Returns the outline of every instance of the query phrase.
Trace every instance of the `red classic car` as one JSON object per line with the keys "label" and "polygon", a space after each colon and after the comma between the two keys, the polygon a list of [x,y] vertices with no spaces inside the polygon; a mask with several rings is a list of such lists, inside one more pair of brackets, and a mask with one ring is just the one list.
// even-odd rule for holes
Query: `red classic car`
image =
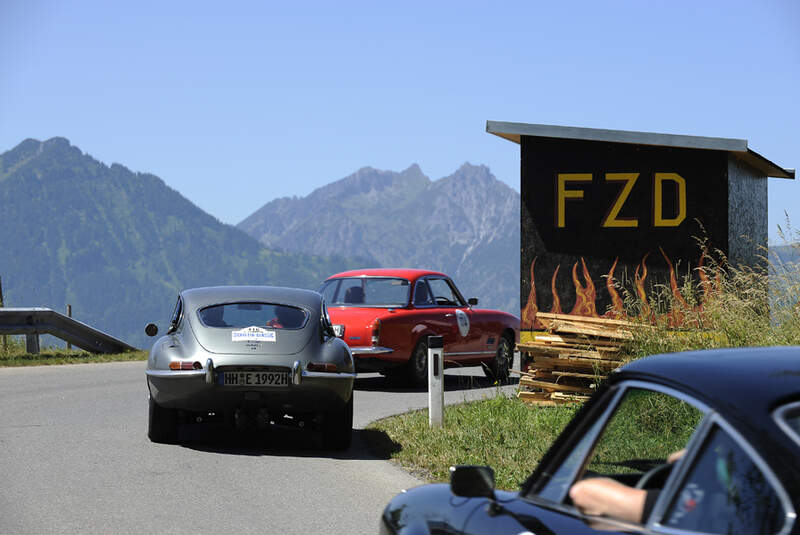
{"label": "red classic car", "polygon": [[414,269],[364,269],[338,273],[328,278],[319,289],[324,296],[335,331],[349,345],[354,357],[356,371],[378,371],[385,374],[404,373],[413,384],[420,386],[427,384],[427,336],[438,335],[443,336],[445,366],[469,366],[485,363],[488,376],[502,381],[507,379],[515,343],[518,339],[520,322],[518,317],[504,312],[474,308],[478,299],[465,300],[451,279],[441,272]]}

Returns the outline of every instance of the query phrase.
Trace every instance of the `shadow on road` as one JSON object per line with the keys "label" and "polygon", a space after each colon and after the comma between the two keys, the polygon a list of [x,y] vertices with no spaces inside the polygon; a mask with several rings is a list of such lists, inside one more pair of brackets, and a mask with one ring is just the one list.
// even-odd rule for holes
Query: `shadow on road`
{"label": "shadow on road", "polygon": [[[400,452],[401,446],[383,432],[373,429],[354,429],[351,447],[344,451],[329,450],[324,447],[319,433],[306,428],[272,426],[264,430],[235,431],[232,427],[221,422],[204,422],[197,424],[184,424],[179,426],[179,446],[193,450],[228,455],[251,456],[279,456],[357,460],[389,459],[395,453]],[[497,386],[494,380],[485,376],[480,367],[450,369],[445,373],[444,388],[446,392],[491,388]],[[359,374],[354,383],[354,390],[394,393],[425,393],[427,388],[410,387],[402,377],[388,377],[372,374]],[[518,384],[518,378],[512,378],[507,384]]]}
{"label": "shadow on road", "polygon": [[[402,377],[396,378],[392,376],[388,377],[371,374],[365,377],[360,375],[354,382],[354,389],[362,391],[407,392],[427,392],[427,387],[415,387],[408,385]],[[448,392],[487,388],[496,386],[494,379],[488,378],[479,371],[475,373],[461,373],[455,374],[445,373],[444,382],[444,390]],[[512,385],[518,383],[518,378],[512,377],[509,381],[503,384]]]}
{"label": "shadow on road", "polygon": [[309,457],[351,460],[365,460],[388,459],[391,453],[399,450],[400,446],[392,441],[384,432],[375,430],[353,429],[352,445],[347,450],[341,451],[325,449],[319,434],[310,430],[277,427],[263,431],[237,432],[221,424],[193,424],[179,426],[179,446],[193,450],[228,455],[244,456]]}

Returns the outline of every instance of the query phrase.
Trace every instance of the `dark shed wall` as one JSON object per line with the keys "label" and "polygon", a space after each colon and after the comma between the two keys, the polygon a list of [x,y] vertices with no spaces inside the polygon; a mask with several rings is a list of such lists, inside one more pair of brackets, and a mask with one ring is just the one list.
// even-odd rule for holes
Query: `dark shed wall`
{"label": "dark shed wall", "polygon": [[[673,280],[680,286],[685,276],[694,276],[702,254],[697,238],[705,238],[710,249],[729,253],[729,217],[728,154],[722,151],[523,136],[521,140],[521,316],[523,328],[533,328],[529,320],[536,311],[615,316],[615,303],[640,288],[649,294],[657,287],[671,288]],[[744,204],[754,181],[737,169],[737,199]],[[685,198],[680,202],[677,182],[667,181],[656,187],[656,175],[677,174],[685,183]],[[685,210],[685,218],[677,225],[657,224],[654,214],[658,211],[665,219],[676,218],[680,203]],[[613,180],[614,174],[636,174],[636,180],[621,202],[626,182]],[[616,205],[616,220],[636,221],[636,226],[610,226],[606,224]],[[559,177],[567,174],[584,176],[585,180],[570,182],[559,191]],[[564,189],[581,194],[560,201]],[[661,210],[655,208],[656,188],[661,192]],[[735,229],[747,229],[753,221],[743,220]],[[611,277],[621,288],[609,284]]]}
{"label": "dark shed wall", "polygon": [[732,155],[728,155],[728,202],[729,224],[728,249],[729,261],[734,265],[743,264],[753,266],[763,264],[768,241],[767,180],[765,176]]}

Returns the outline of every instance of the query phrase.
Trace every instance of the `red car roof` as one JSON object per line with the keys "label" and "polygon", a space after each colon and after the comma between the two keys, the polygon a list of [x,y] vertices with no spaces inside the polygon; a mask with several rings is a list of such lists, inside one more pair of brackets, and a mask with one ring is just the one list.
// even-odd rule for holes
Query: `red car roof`
{"label": "red car roof", "polygon": [[363,269],[346,271],[332,275],[327,279],[348,277],[369,276],[392,277],[399,277],[412,281],[422,276],[429,275],[447,276],[443,273],[429,270],[404,268],[374,268],[370,269]]}

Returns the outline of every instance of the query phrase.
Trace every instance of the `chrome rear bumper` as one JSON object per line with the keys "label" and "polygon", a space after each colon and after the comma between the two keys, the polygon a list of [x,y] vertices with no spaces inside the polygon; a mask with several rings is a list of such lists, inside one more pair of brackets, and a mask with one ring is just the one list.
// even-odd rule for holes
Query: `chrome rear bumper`
{"label": "chrome rear bumper", "polygon": [[395,351],[391,348],[375,346],[358,346],[356,347],[350,347],[351,353],[354,355],[365,356],[384,355],[393,353]]}
{"label": "chrome rear bumper", "polygon": [[352,380],[356,378],[357,374],[353,372],[319,372],[303,370],[299,361],[295,361],[292,367],[291,375],[292,383],[295,385],[300,385],[305,378],[341,379],[348,379]]}
{"label": "chrome rear bumper", "polygon": [[[195,379],[202,376],[205,380],[205,383],[211,385],[215,384],[216,375],[212,359],[208,359],[206,365],[206,369],[186,371],[160,370],[146,370],[146,375],[150,377],[177,379]],[[304,378],[343,379],[352,379],[356,378],[357,374],[353,372],[320,372],[304,370],[299,361],[295,361],[292,367],[291,373],[292,383],[299,386]]]}
{"label": "chrome rear bumper", "polygon": [[218,384],[219,373],[233,365],[216,366],[212,359],[208,359],[204,369],[196,370],[163,370],[147,369],[146,374],[150,394],[157,403],[168,408],[203,411],[229,410],[238,407],[251,396],[258,399],[260,403],[266,406],[293,408],[304,411],[311,411],[326,407],[333,407],[345,403],[352,394],[353,383],[356,377],[356,372],[321,372],[304,370],[300,361],[295,361],[291,367],[283,367],[289,374],[288,385],[267,387],[226,387]]}

